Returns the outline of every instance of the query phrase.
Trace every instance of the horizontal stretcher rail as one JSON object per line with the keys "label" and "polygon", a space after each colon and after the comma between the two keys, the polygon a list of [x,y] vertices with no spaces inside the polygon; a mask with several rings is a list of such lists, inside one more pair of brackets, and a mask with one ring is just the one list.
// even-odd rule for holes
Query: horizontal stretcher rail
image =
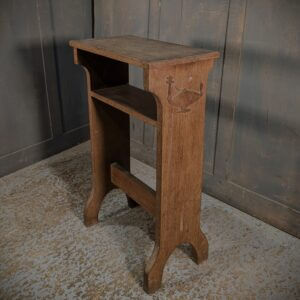
{"label": "horizontal stretcher rail", "polygon": [[155,212],[156,192],[151,188],[137,178],[119,165],[118,163],[111,163],[111,179],[112,183],[122,190],[130,197],[134,200],[149,213],[154,216]]}

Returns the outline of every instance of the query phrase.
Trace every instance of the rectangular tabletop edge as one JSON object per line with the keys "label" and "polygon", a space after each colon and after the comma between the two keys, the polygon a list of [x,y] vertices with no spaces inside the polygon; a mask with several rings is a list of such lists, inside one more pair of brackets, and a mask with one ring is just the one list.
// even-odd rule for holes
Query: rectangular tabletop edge
{"label": "rectangular tabletop edge", "polygon": [[136,66],[145,68],[148,64],[146,62],[126,56],[121,54],[115,53],[105,49],[93,47],[80,43],[80,40],[71,40],[70,42],[69,40],[69,45],[74,48],[89,52],[106,57],[123,62],[130,64],[136,65]]}
{"label": "rectangular tabletop edge", "polygon": [[[185,57],[178,57],[166,59],[161,59],[150,61],[139,59],[125,55],[109,50],[103,48],[99,48],[94,46],[90,46],[80,41],[85,41],[94,40],[96,39],[87,39],[83,40],[73,40],[69,41],[69,45],[74,48],[89,52],[127,63],[135,65],[139,67],[146,68],[150,66],[157,67],[165,65],[171,65],[187,63],[199,61],[203,60],[216,59],[220,56],[218,52],[199,48],[199,50],[207,51],[206,53],[202,53],[184,56]],[[130,35],[122,36],[123,37],[130,37],[141,38],[139,37]],[[177,45],[186,47],[193,48],[189,46],[176,44]],[[166,44],[174,45],[174,44],[166,42],[162,42]],[[159,40],[149,39],[148,40],[156,41],[160,42]],[[117,38],[117,36],[116,36],[112,38]]]}

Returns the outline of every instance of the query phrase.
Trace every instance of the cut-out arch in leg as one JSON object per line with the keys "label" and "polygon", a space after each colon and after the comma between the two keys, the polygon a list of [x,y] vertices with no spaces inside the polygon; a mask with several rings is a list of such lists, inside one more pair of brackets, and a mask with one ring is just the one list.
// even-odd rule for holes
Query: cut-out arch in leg
{"label": "cut-out arch in leg", "polygon": [[[164,268],[167,261],[170,256],[175,249],[179,245],[185,242],[179,242],[176,246],[164,245],[166,247],[160,247],[156,242],[153,252],[146,265],[144,276],[144,289],[147,293],[152,294],[161,287],[162,280]],[[208,243],[207,239],[201,230],[199,228],[199,234],[195,236],[194,240],[188,242],[191,246],[194,258],[196,263],[199,264],[208,258]]]}
{"label": "cut-out arch in leg", "polygon": [[206,237],[203,232],[199,229],[199,234],[196,235],[193,241],[190,241],[189,244],[191,245],[194,258],[196,263],[199,264],[208,259],[208,241]]}
{"label": "cut-out arch in leg", "polygon": [[165,265],[174,248],[170,249],[163,248],[155,244],[155,246],[153,252],[146,265],[144,275],[144,289],[147,293],[151,294],[153,293],[160,288],[161,285],[164,268]]}

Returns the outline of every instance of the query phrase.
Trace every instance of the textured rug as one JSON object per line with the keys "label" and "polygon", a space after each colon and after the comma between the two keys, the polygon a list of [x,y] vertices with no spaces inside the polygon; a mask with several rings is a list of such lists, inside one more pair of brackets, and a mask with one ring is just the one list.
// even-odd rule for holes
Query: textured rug
{"label": "textured rug", "polygon": [[[105,198],[100,215],[100,223],[90,228],[84,227],[82,217],[83,206],[91,187],[91,177],[89,143],[84,143],[67,151],[0,179],[0,299],[228,299],[300,299],[300,240],[293,237],[247,215],[207,195],[203,195],[201,222],[209,242],[209,260],[198,266],[189,258],[190,250],[188,246],[184,245],[175,250],[165,266],[162,289],[150,296],[144,293],[142,284],[145,259],[150,256],[153,248],[154,224],[152,218],[140,208],[129,209],[124,194],[119,190],[114,190]],[[132,172],[150,186],[155,187],[155,174],[154,169],[132,159]]]}

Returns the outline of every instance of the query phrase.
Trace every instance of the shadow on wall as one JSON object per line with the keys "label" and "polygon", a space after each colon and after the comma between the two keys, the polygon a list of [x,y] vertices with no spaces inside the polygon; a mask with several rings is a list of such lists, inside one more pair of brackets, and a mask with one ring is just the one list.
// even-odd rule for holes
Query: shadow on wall
{"label": "shadow on wall", "polygon": [[84,125],[88,123],[88,112],[86,88],[86,80],[84,71],[81,67],[74,64],[73,55],[73,50],[69,45],[69,41],[77,38],[71,36],[68,38],[56,40],[54,46],[54,51],[56,66],[56,72],[57,84],[60,96],[60,104],[62,115],[62,120],[64,131],[65,132]]}
{"label": "shadow on wall", "polygon": [[[299,211],[300,207],[299,197],[300,189],[298,184],[300,177],[300,136],[299,101],[300,87],[298,83],[300,79],[300,58],[290,49],[286,50],[285,46],[272,47],[268,43],[255,45],[248,42],[243,45],[242,49],[227,49],[230,56],[224,67],[223,82],[221,93],[220,112],[218,118],[219,127],[218,138],[218,153],[222,153],[226,160],[226,170],[222,170],[227,180]],[[239,54],[241,50],[240,66],[236,70],[237,74],[233,74],[232,66],[238,63]],[[207,115],[213,115],[212,105],[207,105]],[[207,102],[214,101],[208,94]]]}
{"label": "shadow on wall", "polygon": [[83,2],[79,0],[54,1],[41,1],[29,0],[25,2],[13,0],[0,2],[0,27],[1,41],[0,58],[2,71],[0,77],[0,174],[3,175],[60,151],[87,138],[87,123],[88,119],[85,83],[84,71],[73,64],[73,50],[67,45],[70,39],[86,38],[91,37],[91,3],[87,1]]}

